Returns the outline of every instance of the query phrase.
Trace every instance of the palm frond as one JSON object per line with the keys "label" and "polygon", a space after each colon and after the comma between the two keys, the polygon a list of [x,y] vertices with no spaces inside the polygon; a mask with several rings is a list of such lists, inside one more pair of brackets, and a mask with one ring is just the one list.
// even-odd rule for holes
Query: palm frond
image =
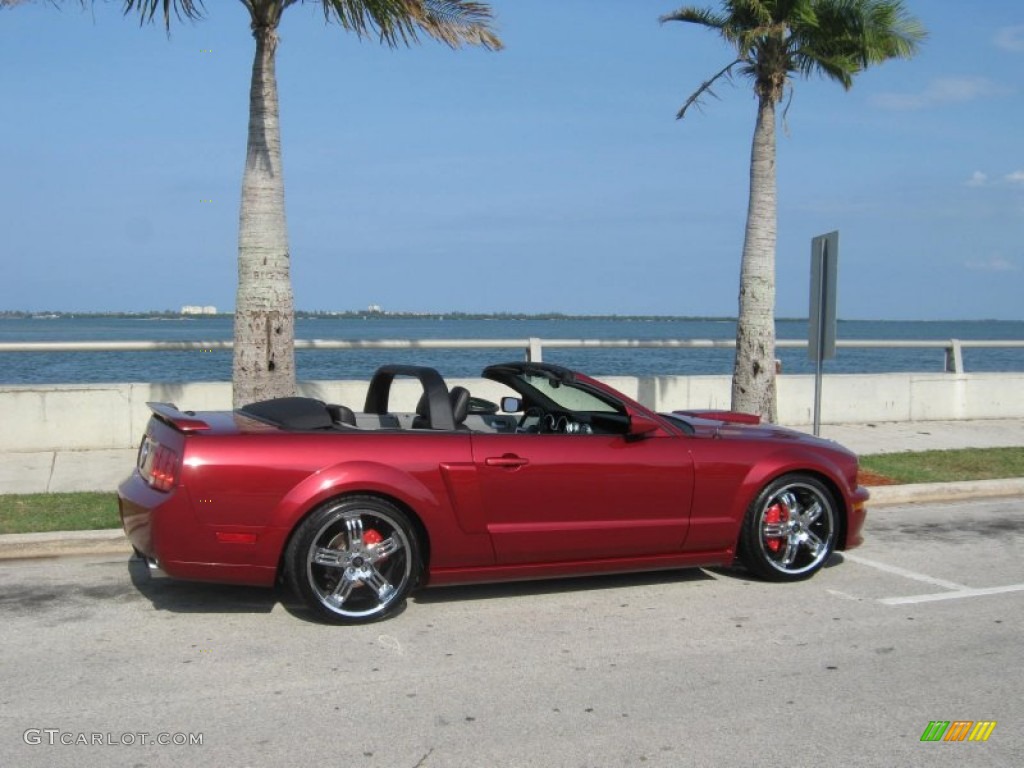
{"label": "palm frond", "polygon": [[730,18],[726,15],[715,13],[709,9],[693,7],[685,7],[659,17],[659,23],[665,23],[671,21],[676,21],[692,23],[718,30],[726,26]]}
{"label": "palm frond", "polygon": [[741,28],[763,28],[771,26],[777,20],[778,14],[777,7],[782,4],[781,0],[770,1],[760,0],[728,0],[724,3],[728,10],[728,14],[734,25]]}
{"label": "palm frond", "polygon": [[805,79],[816,74],[839,83],[845,90],[849,90],[853,84],[853,77],[861,72],[864,68],[861,62],[856,58],[839,54],[824,56],[820,54],[808,55],[798,50],[793,57],[796,65],[796,69]]}
{"label": "palm frond", "polygon": [[360,37],[375,35],[384,43],[392,47],[417,43],[421,32],[455,49],[465,44],[478,45],[491,50],[500,50],[504,45],[489,26],[494,14],[487,4],[470,0],[315,0],[321,4],[326,20],[335,22]]}
{"label": "palm frond", "polygon": [[504,46],[494,33],[487,27],[494,17],[490,9],[485,3],[462,0],[427,0],[424,4],[428,11],[427,17],[418,23],[432,36],[454,48],[459,48],[462,42],[484,47],[490,50],[499,50]]}
{"label": "palm frond", "polygon": [[834,80],[849,90],[854,77],[869,66],[893,58],[905,58],[913,55],[926,34],[921,22],[907,14],[902,0],[722,0],[722,12],[688,6],[660,17],[660,21],[684,21],[713,29],[735,48],[737,59],[699,87],[677,114],[678,119],[705,95],[714,95],[712,87],[718,78],[736,73],[750,79],[758,96],[781,101],[794,73],[804,77],[816,74]]}
{"label": "palm frond", "polygon": [[913,55],[926,34],[921,23],[907,14],[900,0],[817,0],[814,5],[815,15],[813,22],[793,28],[793,35],[798,42],[794,56],[799,60],[799,71],[806,76],[816,73],[837,81],[848,90],[852,85],[852,78],[867,67],[894,58],[907,58]]}
{"label": "palm frond", "polygon": [[867,22],[864,35],[867,54],[865,63],[876,63],[889,58],[908,58],[916,53],[919,45],[927,36],[925,29],[918,19],[909,15],[900,1],[884,0],[880,2],[868,2],[862,0],[868,7],[865,12]]}
{"label": "palm frond", "polygon": [[162,15],[165,27],[169,30],[172,9],[176,18],[181,22],[185,19],[196,20],[203,18],[205,11],[203,0],[124,0],[124,14],[127,15],[134,11],[140,12],[140,25],[152,21],[158,10],[162,9]]}
{"label": "palm frond", "polygon": [[[18,5],[32,1],[30,0],[0,0],[0,10],[12,8]],[[51,4],[58,8],[58,4],[57,0],[49,0],[50,4]],[[84,6],[85,0],[80,0],[81,4]]]}
{"label": "palm frond", "polygon": [[722,78],[730,79],[731,75],[732,69],[738,65],[744,63],[744,59],[738,58],[732,62],[706,81],[695,91],[690,96],[677,113],[676,119],[682,119],[690,107],[695,105],[700,108],[702,99],[708,96],[718,98],[713,89],[715,82]]}

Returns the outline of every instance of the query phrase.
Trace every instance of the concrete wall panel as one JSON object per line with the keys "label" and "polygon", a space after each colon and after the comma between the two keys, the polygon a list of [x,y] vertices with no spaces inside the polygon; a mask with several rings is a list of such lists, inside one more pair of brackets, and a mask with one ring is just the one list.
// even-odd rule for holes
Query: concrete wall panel
{"label": "concrete wall panel", "polygon": [[[226,382],[209,383],[18,386],[0,387],[0,453],[136,448],[149,415],[147,401],[171,402],[188,410],[223,410],[231,407],[231,386]],[[827,424],[972,419],[1024,418],[1024,373],[932,374],[835,375],[823,377],[822,422]],[[730,380],[728,376],[662,376],[658,377],[606,377],[606,382],[658,411],[730,408]],[[813,422],[813,376],[781,376],[778,381],[779,423],[805,427]],[[318,381],[301,383],[300,394],[362,410],[367,381]],[[392,400],[394,410],[413,411],[420,394],[417,382],[396,380]],[[466,386],[475,395],[497,402],[508,390],[494,383],[478,379],[452,379],[449,384]]]}

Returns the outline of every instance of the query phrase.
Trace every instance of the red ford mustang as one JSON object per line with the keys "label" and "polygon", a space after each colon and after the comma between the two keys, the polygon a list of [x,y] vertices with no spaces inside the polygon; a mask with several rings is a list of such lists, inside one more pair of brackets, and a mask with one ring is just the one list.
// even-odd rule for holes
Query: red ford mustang
{"label": "red ford mustang", "polygon": [[[819,570],[834,551],[859,545],[868,492],[857,485],[857,457],[839,445],[731,412],[655,413],[600,382],[556,365],[522,362],[490,366],[482,374],[516,392],[498,404],[474,397],[463,387],[449,388],[434,368],[385,365],[372,378],[362,411],[300,397],[263,401],[232,412],[183,412],[168,404],[154,404],[133,474],[119,488],[120,513],[126,533],[139,554],[171,577],[270,586],[283,577],[318,616],[341,624],[372,621],[395,613],[415,586],[741,564],[756,575],[776,582],[803,579]],[[390,387],[397,376],[417,379],[424,389],[415,413],[389,410]]]}

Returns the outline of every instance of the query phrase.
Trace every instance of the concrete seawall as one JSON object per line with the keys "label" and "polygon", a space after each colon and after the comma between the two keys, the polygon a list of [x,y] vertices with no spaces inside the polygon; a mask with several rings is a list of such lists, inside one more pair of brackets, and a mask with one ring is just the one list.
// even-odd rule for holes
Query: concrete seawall
{"label": "concrete seawall", "polygon": [[[231,407],[231,385],[225,382],[157,384],[131,383],[0,387],[0,493],[112,489],[131,469],[136,448],[150,414],[147,401],[171,402],[187,410],[223,410]],[[1024,419],[1024,373],[921,374],[891,373],[825,376],[823,384],[822,424],[902,423],[1008,419]],[[662,377],[601,377],[611,385],[657,411],[694,408],[728,409],[730,400],[729,376],[666,376]],[[778,378],[779,422],[808,431],[813,420],[814,377],[785,375]],[[361,410],[367,386],[366,381],[319,381],[300,384],[301,394]],[[464,385],[475,395],[496,401],[506,392],[500,385],[481,379],[449,379],[449,386]],[[420,391],[417,383],[396,380],[392,397],[395,410],[414,410]]]}
{"label": "concrete seawall", "polygon": [[[231,386],[227,382],[153,384],[131,383],[0,387],[0,453],[135,448],[149,417],[148,401],[172,402],[188,410],[218,410],[231,408]],[[920,374],[827,375],[823,381],[822,423],[903,422],[1024,417],[1024,373]],[[601,377],[606,382],[647,406],[660,411],[693,408],[729,408],[731,379],[725,376],[666,376],[662,377]],[[813,423],[813,376],[783,376],[778,379],[779,423],[804,427]],[[301,394],[362,409],[367,381],[319,381],[300,384]],[[466,385],[474,395],[497,400],[505,391],[495,383],[479,379],[452,379],[448,383]],[[413,410],[420,391],[412,382],[397,381],[393,395],[396,410]]]}

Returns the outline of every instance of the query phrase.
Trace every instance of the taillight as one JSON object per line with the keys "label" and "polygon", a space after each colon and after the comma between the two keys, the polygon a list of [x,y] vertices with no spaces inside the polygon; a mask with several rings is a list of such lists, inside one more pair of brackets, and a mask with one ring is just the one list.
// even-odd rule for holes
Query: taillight
{"label": "taillight", "polygon": [[138,463],[140,473],[144,480],[153,488],[162,491],[170,491],[177,482],[180,463],[180,458],[174,450],[161,444],[147,434],[140,448]]}

